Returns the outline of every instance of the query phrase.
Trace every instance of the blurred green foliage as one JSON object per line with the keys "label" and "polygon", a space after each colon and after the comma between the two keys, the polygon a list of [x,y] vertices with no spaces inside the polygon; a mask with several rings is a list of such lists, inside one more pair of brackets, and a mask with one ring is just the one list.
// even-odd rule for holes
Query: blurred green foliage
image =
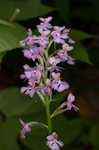
{"label": "blurred green foliage", "polygon": [[54,10],[53,8],[48,7],[41,4],[40,0],[1,0],[0,3],[0,18],[3,19],[10,20],[14,14],[17,14],[17,10],[18,8],[20,13],[16,16],[16,20],[24,20],[29,19],[35,17],[41,16],[45,14]]}

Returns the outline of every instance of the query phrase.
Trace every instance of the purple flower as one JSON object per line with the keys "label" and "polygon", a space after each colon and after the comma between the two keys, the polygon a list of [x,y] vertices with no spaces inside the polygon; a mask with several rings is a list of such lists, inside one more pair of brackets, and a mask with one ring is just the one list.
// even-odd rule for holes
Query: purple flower
{"label": "purple flower", "polygon": [[50,79],[47,78],[45,83],[45,87],[41,87],[41,91],[42,95],[45,95],[47,93],[49,95],[50,95],[51,89],[51,83]]}
{"label": "purple flower", "polygon": [[42,69],[43,69],[41,65],[38,64],[34,67],[29,67],[28,65],[24,65],[24,69],[25,71],[24,72],[25,78],[30,79],[32,78],[34,80],[40,80],[42,73]]}
{"label": "purple flower", "polygon": [[68,35],[69,30],[64,27],[55,26],[54,28],[54,32],[53,30],[51,34],[55,43],[59,43],[64,44],[65,43],[64,39],[68,39],[69,38]]}
{"label": "purple flower", "polygon": [[51,135],[47,136],[47,142],[46,143],[48,147],[52,150],[59,150],[61,149],[59,148],[64,146],[64,143],[61,141],[56,139],[58,139],[58,136],[54,131]]}
{"label": "purple flower", "polygon": [[40,25],[37,25],[37,28],[40,29],[46,30],[47,29],[51,29],[52,27],[53,26],[49,23],[52,19],[52,17],[44,18],[41,17],[40,20],[41,21]]}
{"label": "purple flower", "polygon": [[31,48],[30,50],[25,50],[27,49],[23,50],[24,56],[25,57],[29,59],[32,59],[34,62],[37,58],[38,54],[37,48],[36,50],[34,46],[34,49]]}
{"label": "purple flower", "polygon": [[32,30],[30,29],[28,29],[28,37],[25,39],[21,41],[20,40],[20,45],[23,46],[27,45],[26,44],[30,46],[31,46],[35,43],[34,42],[32,34]]}
{"label": "purple flower", "polygon": [[66,43],[62,45],[63,50],[67,52],[72,50],[73,48],[73,46],[70,46]]}
{"label": "purple flower", "polygon": [[[25,87],[21,87],[21,93],[26,93],[24,94],[31,96],[29,97],[33,97],[35,93],[36,92],[41,88],[38,86],[38,82],[31,78],[31,79],[28,80],[28,85]],[[37,85],[36,86],[36,84],[37,84]]]}
{"label": "purple flower", "polygon": [[74,44],[76,42],[70,38],[69,37],[69,41],[67,41],[71,44]]}
{"label": "purple flower", "polygon": [[80,109],[78,107],[73,104],[72,104],[75,100],[75,96],[71,93],[70,93],[67,98],[67,102],[66,103],[68,111],[69,110],[73,109],[71,108],[73,107],[75,111],[78,111]]}
{"label": "purple flower", "polygon": [[69,64],[73,64],[71,65],[75,64],[75,59],[70,56],[67,57],[67,63]]}
{"label": "purple flower", "polygon": [[45,18],[41,17],[40,20],[41,21],[46,24],[48,24],[52,19],[51,15],[50,17]]}
{"label": "purple flower", "polygon": [[42,66],[37,64],[36,66],[32,68],[27,65],[24,65],[24,68],[25,70],[23,75],[21,75],[21,78],[26,79],[28,79],[28,85],[26,87],[22,87],[21,90],[22,93],[25,92],[25,94],[29,95],[30,97],[34,97],[33,96],[37,90],[41,90],[40,89],[39,83],[41,78],[42,72]]}
{"label": "purple flower", "polygon": [[48,57],[48,62],[52,65],[56,65],[62,61],[58,58],[55,58],[54,56],[49,58]]}
{"label": "purple flower", "polygon": [[41,56],[45,55],[44,54],[44,48],[41,44],[39,48],[38,46],[38,51]]}
{"label": "purple flower", "polygon": [[41,37],[45,37],[49,35],[50,34],[50,30],[46,29],[46,30],[41,29],[43,28],[38,28],[39,33],[40,31]]}
{"label": "purple flower", "polygon": [[28,65],[26,64],[23,66],[24,70],[24,74],[23,74],[19,77],[22,79],[27,79],[31,77],[30,75],[33,68],[32,68]]}
{"label": "purple flower", "polygon": [[62,48],[64,49],[58,51],[58,53],[57,53],[61,60],[62,61],[67,61],[68,59],[68,53],[67,52],[73,49],[73,47],[68,45],[69,44],[64,43],[66,44],[63,44]]}
{"label": "purple flower", "polygon": [[48,57],[48,62],[53,66],[48,67],[48,71],[52,71],[51,72],[55,70],[58,71],[60,71],[62,68],[63,67],[55,66],[62,61],[60,60],[62,59],[56,58],[54,56],[49,58]]}
{"label": "purple flower", "polygon": [[25,123],[21,120],[19,120],[21,125],[23,126],[23,129],[21,131],[21,138],[24,139],[25,139],[26,136],[24,135],[28,132],[31,132],[31,128],[30,128],[28,123]]}
{"label": "purple flower", "polygon": [[46,48],[46,47],[48,44],[49,43],[48,38],[45,34],[40,35],[42,36],[33,36],[34,43],[37,44],[38,44],[42,47]]}
{"label": "purple flower", "polygon": [[29,97],[33,97],[36,91],[35,87],[33,86],[28,85],[27,87],[21,87],[21,93],[25,92],[25,94],[31,96]]}
{"label": "purple flower", "polygon": [[42,46],[39,47],[33,46],[29,49],[27,49],[23,50],[24,56],[29,59],[32,59],[34,61],[38,58],[38,54],[39,55],[43,56],[44,54],[44,47]]}
{"label": "purple flower", "polygon": [[75,63],[73,58],[72,57],[68,55],[68,51],[70,51],[74,48],[73,47],[68,45],[69,44],[64,43],[66,44],[63,44],[62,48],[64,49],[58,51],[57,55],[60,57],[61,61],[64,61],[62,62],[67,61],[68,64],[74,64]]}
{"label": "purple flower", "polygon": [[69,84],[67,82],[63,81],[61,81],[60,77],[60,73],[58,73],[52,72],[52,76],[54,79],[52,82],[52,83],[51,87],[55,90],[57,90],[59,92],[65,91],[64,90],[69,88]]}
{"label": "purple flower", "polygon": [[65,50],[60,50],[60,52],[59,50],[57,54],[60,58],[62,62],[63,60],[63,62],[68,60],[68,56],[67,52],[63,51]]}

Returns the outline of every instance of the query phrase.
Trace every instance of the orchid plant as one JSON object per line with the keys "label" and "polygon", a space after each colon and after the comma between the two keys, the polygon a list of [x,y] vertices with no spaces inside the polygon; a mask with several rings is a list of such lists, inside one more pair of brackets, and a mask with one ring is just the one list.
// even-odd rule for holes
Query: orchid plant
{"label": "orchid plant", "polygon": [[[41,122],[37,122],[31,121],[33,122],[24,123],[24,121],[20,120],[20,122],[23,127],[21,131],[21,138],[24,139],[27,132],[31,132],[31,127],[35,125],[43,126],[44,127],[48,129],[48,135],[46,138],[47,142],[46,143],[48,147],[52,150],[59,150],[61,146],[62,147],[64,146],[63,142],[59,140],[58,139],[58,135],[54,130],[53,132],[52,123],[52,118],[59,114],[60,114],[67,110],[71,110],[73,107],[76,112],[79,108],[73,104],[75,97],[72,93],[69,93],[68,98],[67,96],[67,101],[63,103],[57,108],[55,110],[52,114],[50,111],[50,105],[53,100],[53,91],[62,92],[69,89],[69,83],[66,83],[68,82],[62,80],[61,75],[62,67],[58,66],[59,63],[64,62],[72,65],[76,62],[75,61],[67,52],[73,50],[73,45],[75,42],[69,36],[69,34],[70,30],[64,27],[54,26],[51,25],[50,22],[52,20],[52,16],[47,18],[40,18],[41,24],[37,25],[38,35],[33,35],[31,29],[28,29],[28,37],[20,42],[20,45],[23,46],[27,47],[27,48],[23,50],[24,56],[29,59],[31,59],[34,63],[35,61],[35,66],[31,67],[25,63],[24,68],[24,74],[21,75],[21,79],[23,79],[27,81],[27,86],[21,87],[21,92],[33,97],[35,93],[37,93],[41,100],[46,110],[47,122],[47,124],[39,123]],[[55,49],[51,54],[51,49]]]}

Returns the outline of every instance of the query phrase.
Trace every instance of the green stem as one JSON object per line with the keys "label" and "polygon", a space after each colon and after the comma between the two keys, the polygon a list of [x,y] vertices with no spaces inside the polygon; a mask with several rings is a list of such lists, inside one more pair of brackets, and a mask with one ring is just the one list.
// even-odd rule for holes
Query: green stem
{"label": "green stem", "polygon": [[44,105],[45,105],[45,102],[44,98],[40,92],[37,92],[37,93],[41,100]]}
{"label": "green stem", "polygon": [[47,50],[47,52],[50,48],[53,42],[53,40],[51,40],[48,45]]}
{"label": "green stem", "polygon": [[64,109],[63,109],[55,113],[54,113],[51,115],[51,119],[58,115],[62,114],[63,113],[69,109],[66,108]]}
{"label": "green stem", "polygon": [[52,131],[51,119],[50,110],[50,102],[48,96],[46,96],[46,112],[48,124],[48,129],[50,134]]}

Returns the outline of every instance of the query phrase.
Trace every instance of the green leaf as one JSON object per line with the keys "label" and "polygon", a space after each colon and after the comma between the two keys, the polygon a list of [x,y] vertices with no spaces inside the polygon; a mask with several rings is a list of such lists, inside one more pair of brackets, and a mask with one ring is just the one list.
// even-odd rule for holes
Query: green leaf
{"label": "green leaf", "polygon": [[98,139],[99,135],[99,123],[95,124],[90,130],[89,139],[88,139],[90,143],[94,145],[95,147],[99,149],[99,137]]}
{"label": "green leaf", "polygon": [[24,20],[35,17],[41,16],[46,14],[52,11],[53,9],[49,7],[45,6],[41,4],[41,0],[9,0],[11,1],[7,0],[1,0],[0,3],[0,18],[9,20],[11,17],[12,16],[16,13],[17,7],[20,11],[20,13],[14,18],[17,20]]}
{"label": "green leaf", "polygon": [[19,45],[19,41],[24,39],[26,35],[26,31],[25,28],[17,24],[13,24],[2,20],[0,20],[0,53],[6,51],[11,50],[16,48],[20,48],[21,46]]}
{"label": "green leaf", "polygon": [[25,28],[17,24],[7,22],[3,20],[0,20],[0,64],[2,61],[3,57],[6,53],[8,51],[16,48],[20,48],[21,47],[19,43],[19,41],[24,39],[26,36],[26,32]]}
{"label": "green leaf", "polygon": [[0,63],[1,65],[4,55],[5,57],[6,52],[1,52],[0,55]]}
{"label": "green leaf", "polygon": [[93,35],[91,35],[80,30],[74,29],[73,28],[70,32],[70,35],[72,39],[78,42],[82,40],[83,40],[93,37]]}
{"label": "green leaf", "polygon": [[17,150],[21,150],[18,144],[17,140],[17,136],[20,130],[19,125],[19,124],[18,120],[14,119],[9,119],[11,120],[8,120],[4,122],[1,122],[0,120],[0,149],[3,150],[3,149],[6,150],[14,150],[12,149]]}
{"label": "green leaf", "polygon": [[92,64],[89,59],[88,54],[85,48],[81,43],[77,43],[76,45],[75,43],[74,50],[73,49],[70,53],[73,57],[74,58],[77,60],[81,60],[80,61],[93,65]]}
{"label": "green leaf", "polygon": [[0,109],[3,114],[7,116],[7,117],[16,116],[18,115],[19,116],[23,114],[28,114],[32,112],[33,113],[37,112],[39,109],[39,111],[43,108],[41,107],[42,105],[37,95],[36,95],[32,98],[30,98],[30,97],[20,93],[19,89],[17,88],[8,88],[8,89],[1,91],[0,92]]}

